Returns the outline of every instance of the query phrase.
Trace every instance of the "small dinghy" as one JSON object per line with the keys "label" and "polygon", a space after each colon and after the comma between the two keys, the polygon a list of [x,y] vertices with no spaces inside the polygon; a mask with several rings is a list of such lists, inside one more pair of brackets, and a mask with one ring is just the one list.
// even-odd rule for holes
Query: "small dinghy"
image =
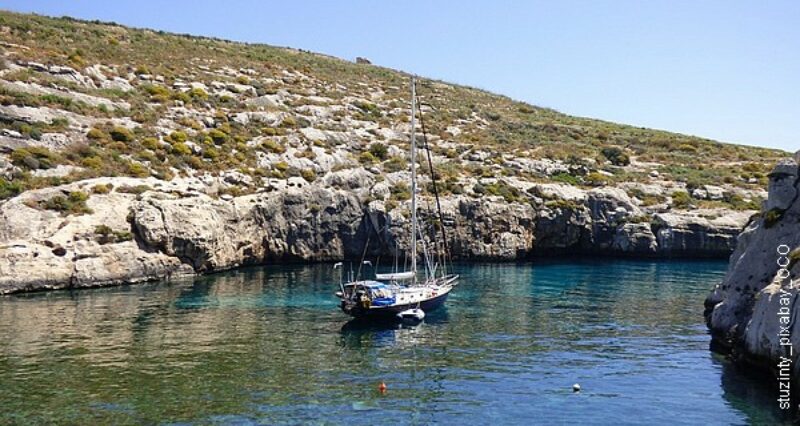
{"label": "small dinghy", "polygon": [[413,309],[408,309],[398,313],[397,318],[403,321],[418,322],[423,320],[425,316],[424,310],[417,308],[411,308]]}

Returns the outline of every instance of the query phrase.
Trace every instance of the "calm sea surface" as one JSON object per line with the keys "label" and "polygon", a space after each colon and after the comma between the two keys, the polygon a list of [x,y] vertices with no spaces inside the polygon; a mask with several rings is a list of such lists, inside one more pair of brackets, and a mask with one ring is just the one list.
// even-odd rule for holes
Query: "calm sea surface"
{"label": "calm sea surface", "polygon": [[[349,322],[333,298],[339,274],[328,265],[253,268],[180,282],[0,297],[0,424],[458,424],[768,424],[778,422],[772,390],[709,351],[709,338],[702,320],[702,302],[709,288],[723,277],[725,262],[571,260],[516,264],[456,265],[463,278],[443,309],[429,314],[424,324],[411,328],[357,326]],[[376,389],[381,380],[389,386],[383,396]],[[575,382],[583,387],[579,394],[570,389]]]}

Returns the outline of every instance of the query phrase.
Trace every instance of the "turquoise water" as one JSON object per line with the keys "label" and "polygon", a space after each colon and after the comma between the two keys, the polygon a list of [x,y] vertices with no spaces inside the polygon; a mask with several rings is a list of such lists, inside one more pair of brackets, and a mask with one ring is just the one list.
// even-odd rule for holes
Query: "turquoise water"
{"label": "turquoise water", "polygon": [[[337,277],[329,265],[252,268],[188,281],[75,291],[64,291],[0,298],[0,424],[433,424],[726,424],[773,423],[779,420],[770,390],[710,352],[701,306],[708,289],[723,277],[725,262],[571,260],[516,264],[457,265],[463,279],[443,309],[429,314],[421,326],[408,328],[354,326],[338,309],[335,297]],[[389,386],[383,396],[376,389],[381,380]],[[572,393],[572,383],[580,383],[582,392]]]}

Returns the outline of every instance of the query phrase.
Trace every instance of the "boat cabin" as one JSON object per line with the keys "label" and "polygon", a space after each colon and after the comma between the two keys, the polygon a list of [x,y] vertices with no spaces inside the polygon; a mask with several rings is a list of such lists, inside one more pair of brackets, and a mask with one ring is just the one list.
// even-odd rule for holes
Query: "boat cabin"
{"label": "boat cabin", "polygon": [[344,286],[344,294],[346,298],[358,301],[370,301],[372,306],[381,306],[394,304],[396,300],[395,295],[395,291],[386,284],[376,281],[367,280],[349,283]]}

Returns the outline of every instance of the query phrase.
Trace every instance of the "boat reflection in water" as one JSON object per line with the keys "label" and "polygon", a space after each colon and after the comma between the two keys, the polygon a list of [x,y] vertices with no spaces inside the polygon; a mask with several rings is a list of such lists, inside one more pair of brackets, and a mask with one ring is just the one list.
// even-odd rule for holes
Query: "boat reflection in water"
{"label": "boat reflection in water", "polygon": [[440,326],[449,323],[449,318],[447,309],[443,307],[427,314],[424,320],[419,322],[398,321],[392,318],[387,318],[383,320],[376,320],[372,318],[355,318],[345,323],[341,328],[340,332],[343,346],[347,348],[376,347],[387,347],[408,348],[436,338]]}

